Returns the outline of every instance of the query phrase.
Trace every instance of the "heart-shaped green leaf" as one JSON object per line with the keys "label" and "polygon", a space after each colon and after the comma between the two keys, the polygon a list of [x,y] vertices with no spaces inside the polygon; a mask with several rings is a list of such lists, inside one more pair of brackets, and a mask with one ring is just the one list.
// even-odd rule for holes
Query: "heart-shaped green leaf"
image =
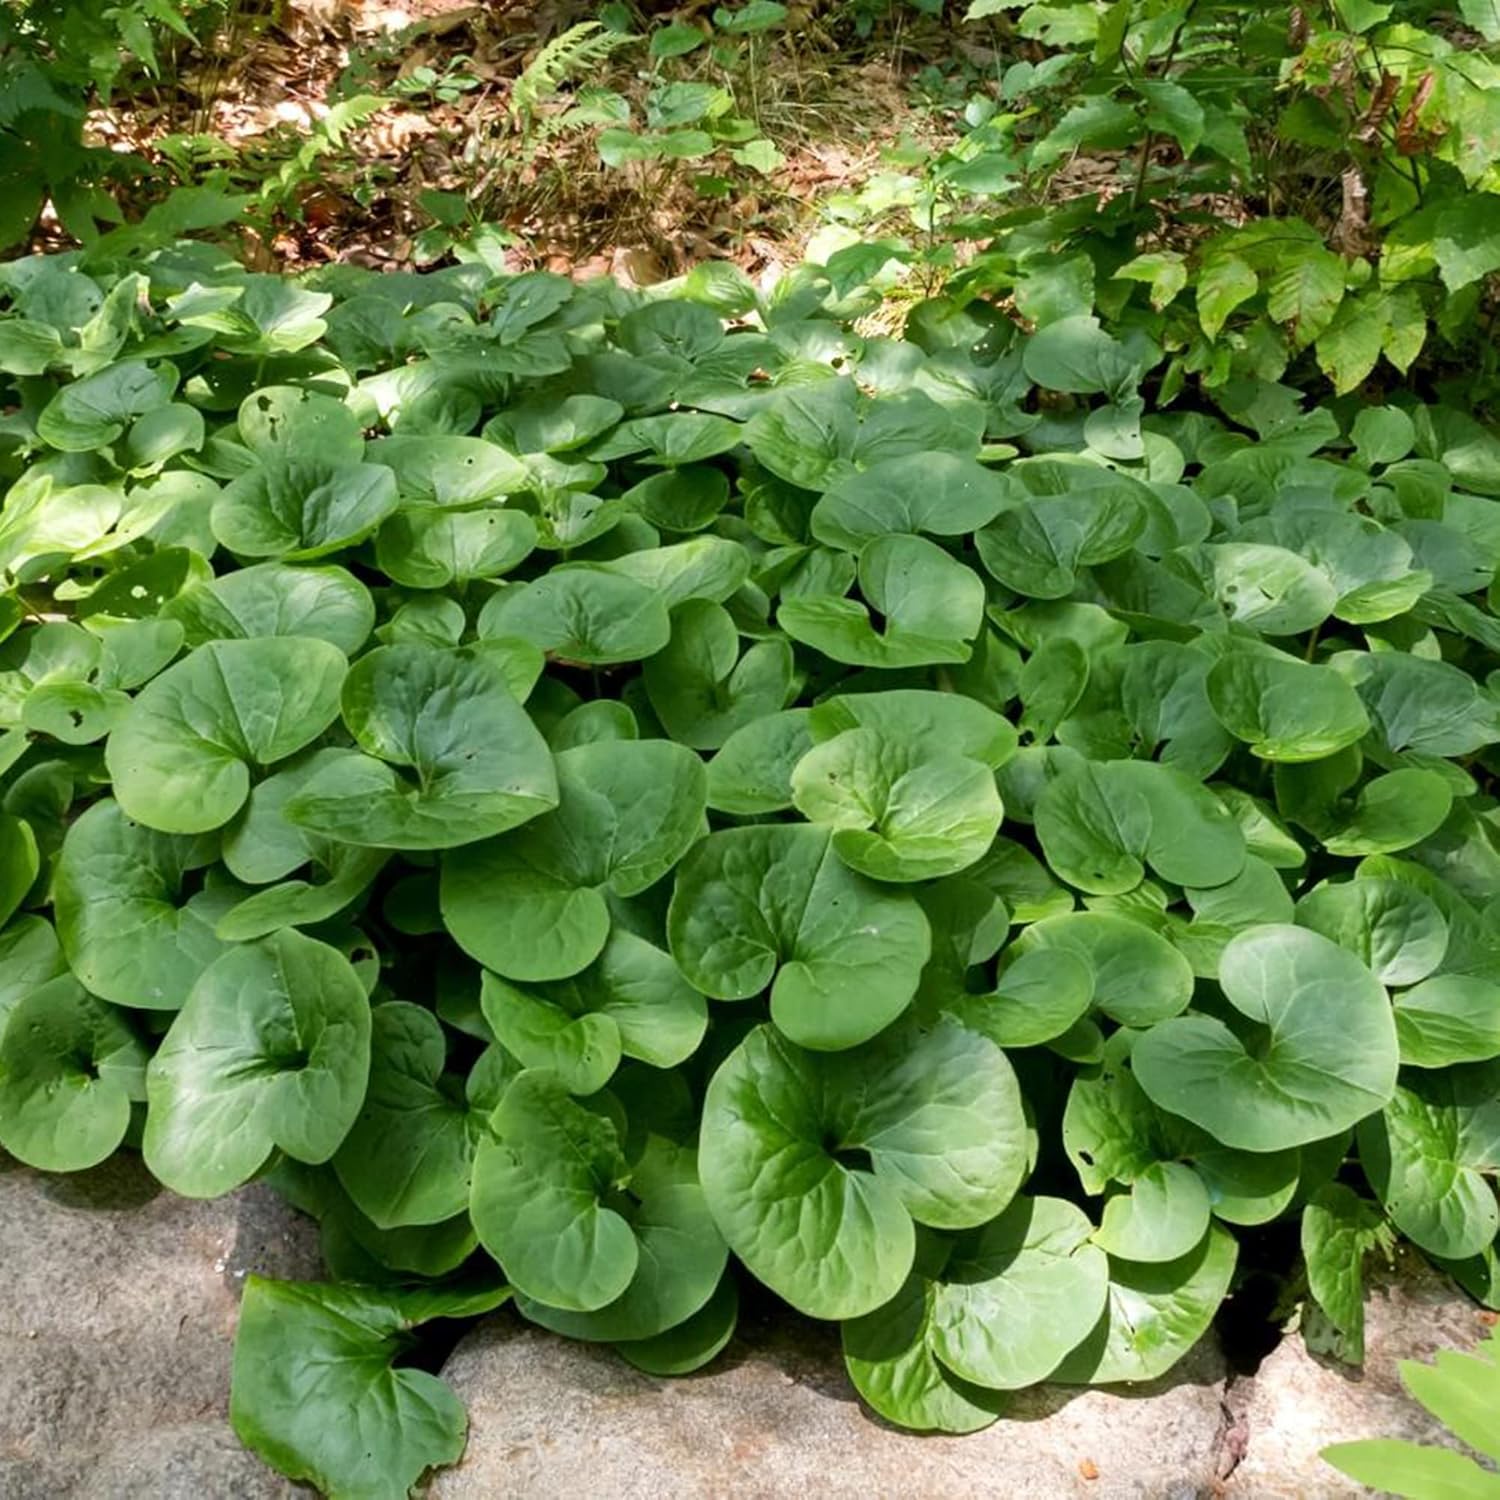
{"label": "heart-shaped green leaf", "polygon": [[[789,636],[837,661],[859,666],[894,668],[967,660],[982,622],[985,589],[977,575],[933,543],[914,535],[889,535],[870,541],[860,553],[858,571],[860,589],[870,608],[853,599],[823,595],[786,597],[778,613],[778,621]],[[872,609],[882,618],[879,625],[871,618]]]}
{"label": "heart-shaped green leaf", "polygon": [[957,873],[986,854],[1001,823],[1002,806],[991,767],[951,751],[938,751],[873,728],[854,728],[814,746],[795,766],[791,778],[793,802],[810,823],[833,829],[832,848],[853,869],[876,880],[908,882]]}
{"label": "heart-shaped green leaf", "polygon": [[1107,1309],[1092,1334],[1064,1359],[1051,1378],[1059,1382],[1100,1384],[1154,1380],[1182,1358],[1207,1330],[1230,1285],[1237,1257],[1238,1245],[1230,1233],[1217,1223],[1192,1251],[1175,1261],[1142,1264],[1111,1258]]}
{"label": "heart-shaped green leaf", "polygon": [[1013,1073],[998,1047],[955,1023],[946,1020],[927,1032],[898,1029],[855,1051],[832,1054],[805,1053],[767,1026],[754,1029],[713,1075],[705,1101],[699,1166],[710,1208],[729,1246],[761,1280],[799,1309],[816,1317],[851,1318],[873,1311],[897,1294],[911,1268],[915,1249],[913,1222],[955,1229],[989,1221],[1010,1202],[1026,1169],[1025,1129]]}
{"label": "heart-shaped green leaf", "polygon": [[222,826],[241,808],[250,791],[250,766],[269,766],[306,746],[333,721],[346,668],[345,656],[329,642],[309,638],[275,637],[210,642],[159,675],[140,692],[109,737],[105,757],[120,805],[128,816],[165,833],[199,833]]}
{"label": "heart-shaped green leaf", "polygon": [[215,936],[215,924],[244,892],[209,888],[183,897],[189,875],[212,862],[215,852],[213,840],[160,833],[131,821],[116,802],[106,798],[87,809],[69,828],[56,869],[54,895],[58,935],[72,971],[92,993],[116,1004],[147,1010],[180,1010],[201,973],[225,951],[225,944]]}
{"label": "heart-shaped green leaf", "polygon": [[630,1164],[629,1194],[617,1202],[637,1242],[638,1254],[633,1279],[616,1299],[597,1310],[582,1312],[555,1309],[524,1295],[517,1300],[521,1312],[532,1320],[567,1336],[599,1341],[633,1341],[656,1338],[698,1314],[716,1294],[729,1253],[714,1224],[698,1181],[694,1151],[666,1138],[651,1134]]}
{"label": "heart-shaped green leaf", "polygon": [[494,596],[479,614],[480,638],[511,636],[529,640],[556,657],[596,665],[645,659],[668,645],[672,628],[663,600],[642,582],[603,569],[583,566],[549,573],[532,583],[513,585]]}
{"label": "heart-shaped green leaf", "polygon": [[604,888],[624,897],[645,890],[674,866],[701,831],[706,798],[706,775],[702,762],[688,749],[663,740],[582,744],[555,757],[559,800],[555,809],[513,833],[448,853],[443,860],[441,895],[444,922],[462,948],[500,976],[524,982],[562,979],[581,971],[602,951],[611,926]]}
{"label": "heart-shaped green leaf", "polygon": [[1286,657],[1236,651],[1221,658],[1208,673],[1206,684],[1209,701],[1218,720],[1232,735],[1250,745],[1253,753],[1263,759],[1281,762],[1316,761],[1358,741],[1370,726],[1360,701],[1340,675],[1329,668],[1302,663]]}
{"label": "heart-shaped green leaf", "polygon": [[1050,782],[1036,801],[1035,816],[1038,837],[1053,869],[1077,888],[1098,895],[1123,894],[1140,884],[1147,865],[1166,881],[1199,887],[1215,886],[1236,877],[1247,855],[1243,836],[1231,815],[1211,792],[1164,764],[1139,761],[1085,763]]}
{"label": "heart-shaped green leaf", "polygon": [[1009,496],[1006,484],[978,463],[947,452],[925,452],[891,458],[836,483],[815,505],[810,520],[812,535],[825,544],[857,552],[872,538],[894,533],[923,533],[942,536],[959,536],[983,528],[1006,506]]}
{"label": "heart-shaped green leaf", "polygon": [[1089,1242],[1093,1227],[1079,1208],[1058,1198],[1020,1196],[995,1220],[956,1239],[937,1286],[933,1314],[933,1350],[944,1366],[964,1378],[990,1389],[1018,1389],[1046,1378],[1093,1329],[1105,1310],[1110,1268],[1104,1253]]}
{"label": "heart-shaped green leaf", "polygon": [[1138,1041],[1133,1056],[1134,1074],[1154,1103],[1195,1123],[1228,1146],[1251,1151],[1270,1151],[1327,1138],[1383,1108],[1394,1091],[1398,1052],[1394,1022],[1384,988],[1359,959],[1319,934],[1297,927],[1269,924],[1238,935],[1224,948],[1218,982],[1234,1011],[1238,1030],[1212,1015],[1184,1015],[1157,1024]]}
{"label": "heart-shaped green leaf", "polygon": [[746,1000],[770,988],[772,1018],[781,1031],[802,1047],[845,1049],[876,1035],[909,1005],[930,947],[929,927],[920,907],[906,894],[888,891],[849,869],[835,854],[828,831],[800,824],[729,829],[711,834],[690,851],[678,870],[668,921],[671,952],[689,981],[711,999]]}
{"label": "heart-shaped green leaf", "polygon": [[729,612],[717,603],[700,599],[687,601],[672,612],[672,638],[665,648],[647,660],[642,676],[655,713],[674,739],[698,749],[718,749],[736,729],[782,709],[793,690],[793,660],[790,645],[778,637],[754,643],[741,656],[739,633]]}
{"label": "heart-shaped green leaf", "polygon": [[538,731],[513,696],[498,665],[481,652],[395,644],[368,652],[350,670],[342,686],[343,719],[363,752],[328,760],[286,803],[287,820],[313,833],[350,843],[400,849],[445,848],[487,838],[540,815],[557,804],[557,784],[550,755]]}
{"label": "heart-shaped green leaf", "polygon": [[333,1159],[334,1169],[353,1202],[380,1229],[440,1223],[464,1212],[469,1203],[471,1166],[483,1121],[466,1106],[458,1075],[445,1073],[446,1045],[441,1025],[429,1011],[403,1001],[376,1005],[371,1014],[369,1082],[362,1107]]}
{"label": "heart-shaped green leaf", "polygon": [[72,977],[63,976],[42,984],[12,1005],[0,1042],[0,1146],[26,1164],[45,1171],[77,1171],[100,1163],[120,1145],[130,1122],[132,1101],[141,1100],[148,1049],[119,1012],[88,994]]}
{"label": "heart-shaped green leaf", "polygon": [[1039,496],[999,515],[995,521],[975,534],[974,542],[985,568],[1004,585],[1032,598],[1055,599],[1066,597],[1076,587],[1078,569],[1108,561],[1130,550],[1146,525],[1147,511],[1129,491],[1114,489],[1103,492]]}
{"label": "heart-shaped green leaf", "polygon": [[288,459],[272,457],[229,483],[213,505],[213,533],[221,545],[242,556],[309,561],[346,548],[372,535],[398,507],[396,480],[389,469],[377,464],[332,462],[320,458]]}
{"label": "heart-shaped green leaf", "polygon": [[518,986],[486,973],[482,990],[482,1011],[500,1042],[524,1067],[550,1070],[576,1095],[592,1094],[607,1083],[624,1055],[660,1068],[674,1067],[693,1054],[707,1029],[707,1015],[703,997],[686,982],[670,955],[630,931],[613,929],[598,958],[578,975],[546,984]]}
{"label": "heart-shaped green leaf", "polygon": [[463,1405],[446,1384],[427,1371],[395,1364],[409,1345],[411,1329],[434,1318],[474,1316],[498,1306],[509,1295],[505,1288],[404,1289],[272,1281],[253,1275],[247,1279],[236,1336],[229,1417],[240,1440],[282,1473],[326,1492],[369,1500],[403,1500],[428,1467],[455,1462],[463,1453],[467,1424]]}
{"label": "heart-shaped green leaf", "polygon": [[1408,1074],[1382,1112],[1359,1126],[1360,1159],[1373,1188],[1399,1230],[1427,1252],[1456,1261],[1482,1252],[1494,1242],[1500,1229],[1500,1206],[1491,1180],[1500,1168],[1500,1067],[1491,1062]]}
{"label": "heart-shaped green leaf", "polygon": [[186,1197],[215,1197],[248,1180],[278,1147],[299,1161],[322,1162],[333,1156],[358,1115],[369,1073],[371,1014],[364,987],[343,954],[288,928],[229,951],[203,972],[159,1047],[147,1073],[148,1112],[142,1150],[155,1176]]}
{"label": "heart-shaped green leaf", "polygon": [[630,1172],[613,1120],[573,1100],[555,1077],[545,1072],[526,1071],[510,1084],[489,1122],[491,1137],[481,1142],[474,1162],[471,1213],[482,1243],[499,1262],[517,1293],[563,1311],[591,1312],[607,1306],[624,1293],[635,1276],[640,1247],[630,1222],[608,1203],[628,1184]]}

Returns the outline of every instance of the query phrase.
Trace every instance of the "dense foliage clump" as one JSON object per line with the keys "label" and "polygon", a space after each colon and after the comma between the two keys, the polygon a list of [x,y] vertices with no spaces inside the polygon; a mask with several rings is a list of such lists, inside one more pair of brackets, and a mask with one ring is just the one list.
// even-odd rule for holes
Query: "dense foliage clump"
{"label": "dense foliage clump", "polygon": [[762,300],[729,275],[696,274],[675,301],[469,264],[421,278],[333,269],[305,284],[246,273],[204,246],[176,246],[129,266],[51,256],[3,265],[0,743],[0,1146],[41,1169],[80,1170],[130,1146],[174,1192],[210,1197],[263,1175],[321,1221],[330,1284],[250,1284],[237,1353],[234,1413],[240,1434],[275,1465],[341,1495],[392,1495],[463,1448],[464,1414],[447,1389],[399,1357],[418,1325],[515,1301],[523,1316],[665,1374],[697,1369],[726,1344],[747,1273],[807,1316],[841,1321],[850,1378],[878,1413],[915,1429],[975,1430],[1033,1381],[1133,1382],[1161,1375],[1201,1337],[1235,1280],[1239,1228],[1300,1219],[1311,1327],[1358,1359],[1361,1260],[1397,1231],[1494,1303],[1500,1155],[1500,695],[1500,438],[1463,411],[1414,399],[1309,406],[1295,387],[1243,376],[1201,407],[1144,414],[1162,346],[1075,315],[1027,336],[983,305],[920,304],[900,340],[853,333],[825,278],[802,273]]}

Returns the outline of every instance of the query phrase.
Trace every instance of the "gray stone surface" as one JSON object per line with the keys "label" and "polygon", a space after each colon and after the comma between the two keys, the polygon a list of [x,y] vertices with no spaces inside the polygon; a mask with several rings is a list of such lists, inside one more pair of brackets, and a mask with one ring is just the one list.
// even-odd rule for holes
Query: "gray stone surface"
{"label": "gray stone surface", "polygon": [[316,1229],[261,1186],[209,1203],[186,1201],[159,1189],[136,1157],[123,1157],[89,1172],[63,1177],[44,1177],[0,1155],[0,1498],[19,1500],[268,1500],[299,1493],[238,1447],[226,1420],[232,1337],[240,1286],[249,1270],[292,1278],[318,1274]]}
{"label": "gray stone surface", "polygon": [[1469,1349],[1489,1332],[1484,1311],[1412,1251],[1402,1250],[1393,1269],[1372,1274],[1366,1302],[1366,1358],[1362,1371],[1308,1352],[1301,1337],[1292,1333],[1265,1359],[1252,1379],[1232,1382],[1227,1398],[1245,1451],[1227,1489],[1233,1500],[1334,1500],[1366,1492],[1318,1458],[1319,1449],[1331,1443],[1371,1437],[1397,1437],[1426,1442],[1447,1441],[1441,1426],[1404,1392],[1397,1366],[1404,1359],[1429,1361],[1440,1348]]}
{"label": "gray stone surface", "polygon": [[1223,1362],[1214,1344],[1205,1342],[1172,1376],[1131,1393],[1051,1387],[1020,1394],[1007,1418],[968,1438],[914,1436],[889,1427],[862,1408],[843,1372],[836,1331],[783,1322],[745,1327],[715,1368],[684,1380],[658,1380],[635,1371],[608,1350],[560,1340],[501,1312],[461,1342],[442,1372],[470,1407],[471,1432],[465,1461],[434,1479],[430,1500],[546,1500],[590,1496],[605,1500],[751,1500],[917,1497],[939,1500],[984,1496],[1016,1500],[1189,1500],[1212,1492],[1221,1433]]}
{"label": "gray stone surface", "polygon": [[[1442,1432],[1400,1387],[1398,1361],[1474,1345],[1487,1331],[1485,1314],[1415,1254],[1371,1276],[1364,1371],[1311,1355],[1293,1334],[1249,1377],[1225,1381],[1225,1362],[1211,1339],[1166,1379],[1130,1392],[1049,1387],[1019,1394],[1006,1419],[970,1438],[918,1437],[895,1430],[862,1408],[843,1373],[836,1331],[798,1320],[750,1318],[714,1369],[681,1381],[658,1380],[631,1369],[609,1351],[553,1337],[503,1311],[460,1342],[443,1371],[470,1407],[471,1439],[464,1463],[435,1477],[430,1500],[776,1500],[1001,1497],[1005,1500],[1199,1500],[1341,1500],[1360,1491],[1316,1456],[1326,1443],[1373,1435],[1439,1440]],[[237,1445],[226,1419],[232,1332],[244,1275],[315,1276],[319,1268],[315,1227],[258,1186],[214,1203],[191,1203],[160,1190],[134,1157],[73,1177],[46,1177],[0,1159],[0,1500],[283,1500],[310,1493],[278,1478]]]}

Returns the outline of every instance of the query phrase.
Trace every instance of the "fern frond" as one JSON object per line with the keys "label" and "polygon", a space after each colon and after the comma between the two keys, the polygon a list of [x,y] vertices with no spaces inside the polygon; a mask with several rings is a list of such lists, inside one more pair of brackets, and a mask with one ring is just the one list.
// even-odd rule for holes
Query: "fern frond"
{"label": "fern frond", "polygon": [[547,43],[515,81],[511,92],[510,105],[512,116],[524,126],[530,122],[538,107],[554,98],[568,81],[596,67],[620,46],[637,39],[628,34],[607,30],[600,22],[591,20],[573,26]]}

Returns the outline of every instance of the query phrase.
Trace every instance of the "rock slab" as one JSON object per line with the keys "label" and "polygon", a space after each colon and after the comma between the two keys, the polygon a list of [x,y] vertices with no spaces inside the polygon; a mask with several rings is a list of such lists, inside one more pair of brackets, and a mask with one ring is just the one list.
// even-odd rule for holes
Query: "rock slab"
{"label": "rock slab", "polygon": [[1167,1378],[1128,1392],[1051,1387],[1020,1393],[1007,1416],[980,1434],[961,1437],[911,1435],[888,1426],[861,1406],[844,1374],[836,1331],[803,1322],[749,1323],[710,1370],[681,1380],[657,1380],[631,1368],[606,1348],[567,1342],[501,1312],[461,1342],[441,1372],[470,1407],[470,1441],[464,1461],[433,1480],[430,1500],[545,1500],[594,1496],[615,1500],[792,1500],[916,1496],[924,1500],[1004,1496],[1008,1500],[1189,1500],[1212,1493],[1222,1427],[1223,1360],[1209,1340]]}
{"label": "rock slab", "polygon": [[1233,1382],[1228,1393],[1234,1428],[1244,1446],[1244,1457],[1233,1472],[1228,1494],[1235,1500],[1343,1500],[1350,1495],[1370,1493],[1322,1461],[1318,1450],[1331,1443],[1383,1436],[1460,1447],[1404,1389],[1397,1370],[1402,1359],[1430,1362],[1439,1349],[1469,1350],[1487,1334],[1494,1319],[1412,1251],[1402,1247],[1393,1266],[1372,1273],[1365,1306],[1366,1356],[1362,1370],[1309,1352],[1300,1336],[1292,1332],[1268,1355],[1252,1378]]}
{"label": "rock slab", "polygon": [[306,1491],[288,1484],[240,1447],[226,1421],[232,1342],[240,1287],[249,1271],[296,1279],[318,1275],[317,1229],[261,1186],[212,1202],[185,1201],[159,1188],[137,1157],[121,1156],[91,1171],[64,1177],[45,1177],[0,1155],[0,1267],[4,1267],[4,1292],[0,1299],[0,1496],[7,1500],[277,1500]]}

